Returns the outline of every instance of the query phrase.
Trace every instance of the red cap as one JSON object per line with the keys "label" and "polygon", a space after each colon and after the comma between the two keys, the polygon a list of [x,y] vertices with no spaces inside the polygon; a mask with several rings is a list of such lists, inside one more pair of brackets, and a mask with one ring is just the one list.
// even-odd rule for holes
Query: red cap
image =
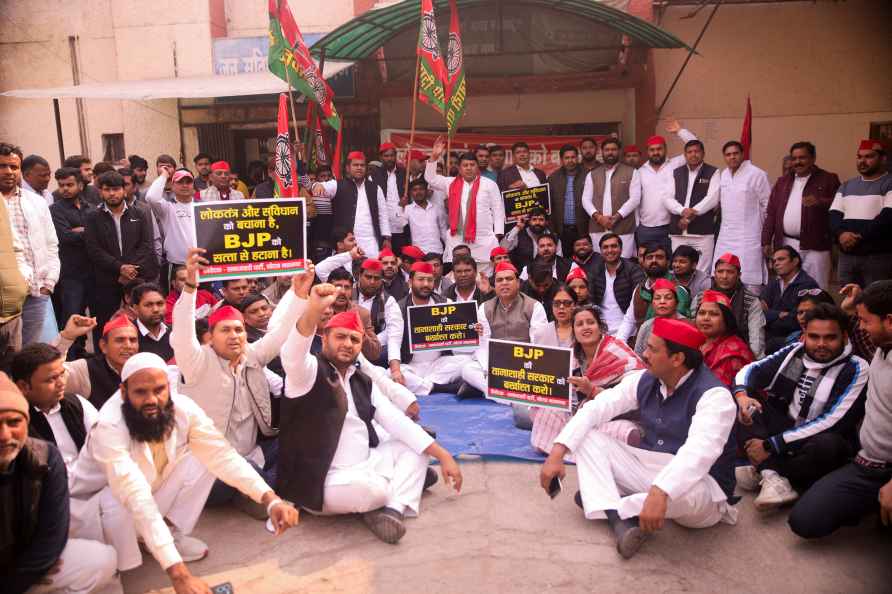
{"label": "red cap", "polygon": [[705,342],[706,338],[698,329],[688,322],[676,319],[664,318],[655,318],[652,328],[652,333],[656,336],[692,349],[698,349]]}
{"label": "red cap", "polygon": [[230,171],[231,169],[229,164],[225,161],[220,161],[214,162],[211,166],[211,171]]}
{"label": "red cap", "polygon": [[858,150],[860,151],[864,150],[880,152],[884,152],[884,147],[881,141],[869,139],[865,139],[860,142]]}
{"label": "red cap", "polygon": [[661,278],[654,282],[652,287],[652,291],[663,290],[670,290],[674,292],[676,289],[676,283],[668,279]]}
{"label": "red cap", "polygon": [[572,280],[581,279],[587,281],[587,276],[585,272],[582,268],[578,267],[571,270],[564,281],[569,284]]}
{"label": "red cap", "polygon": [[410,269],[413,272],[417,272],[425,274],[429,274],[434,275],[434,270],[432,264],[429,262],[421,261],[413,263]]}
{"label": "red cap", "polygon": [[640,153],[640,149],[634,144],[630,145],[627,145],[624,150],[625,153],[631,153],[633,152]]}
{"label": "red cap", "polygon": [[355,310],[350,310],[334,315],[324,326],[325,329],[336,328],[343,328],[363,334],[364,332],[364,328],[359,313]]}
{"label": "red cap", "polygon": [[492,249],[490,253],[490,259],[494,259],[497,256],[509,256],[508,251],[504,248],[499,246]]}
{"label": "red cap", "polygon": [[379,153],[381,153],[385,152],[389,150],[396,150],[396,148],[395,144],[388,142],[384,142],[386,143],[382,143],[379,147]]}
{"label": "red cap", "polygon": [[731,265],[735,267],[739,270],[741,270],[741,266],[740,259],[735,255],[729,252],[730,253],[725,253],[718,258],[716,262],[720,262],[725,263]]}
{"label": "red cap", "polygon": [[106,336],[112,330],[120,328],[131,327],[135,329],[134,325],[126,315],[117,315],[109,320],[103,327],[102,337]]}
{"label": "red cap", "polygon": [[511,262],[504,261],[497,264],[494,272],[497,273],[507,270],[514,272],[516,276],[518,273],[517,269]]}
{"label": "red cap", "polygon": [[418,160],[420,161],[425,160],[426,156],[422,151],[418,150],[411,150],[408,154],[408,160]]}
{"label": "red cap", "polygon": [[176,182],[184,178],[194,179],[194,177],[190,171],[184,169],[175,171],[172,177],[172,182]]}
{"label": "red cap", "polygon": [[353,151],[347,154],[347,161],[360,160],[365,161],[365,156],[363,152],[359,151]]}
{"label": "red cap", "polygon": [[235,308],[229,305],[223,305],[211,314],[208,318],[209,328],[213,328],[218,323],[226,321],[236,320],[244,323],[244,319],[242,313]]}
{"label": "red cap", "polygon": [[414,260],[421,260],[425,257],[425,253],[421,249],[413,245],[409,245],[402,248],[401,253],[404,256],[410,258]]}
{"label": "red cap", "polygon": [[368,258],[361,263],[361,269],[363,270],[382,271],[382,264],[379,259]]}
{"label": "red cap", "polygon": [[386,257],[396,257],[394,253],[388,248],[384,248],[379,251],[378,258],[382,259]]}
{"label": "red cap", "polygon": [[659,135],[654,135],[647,139],[646,146],[662,145],[666,145],[666,141],[664,137]]}
{"label": "red cap", "polygon": [[731,302],[727,295],[721,292],[713,290],[707,290],[703,292],[701,303],[717,303],[729,308],[731,307]]}

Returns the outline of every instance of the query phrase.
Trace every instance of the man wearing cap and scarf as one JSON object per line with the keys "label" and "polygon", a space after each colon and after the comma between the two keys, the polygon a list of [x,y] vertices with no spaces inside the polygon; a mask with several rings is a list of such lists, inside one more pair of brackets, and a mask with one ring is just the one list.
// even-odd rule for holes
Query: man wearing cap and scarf
{"label": "man wearing cap and scarf", "polygon": [[[188,254],[186,265],[187,276],[181,296],[174,308],[170,343],[173,348],[181,379],[180,392],[192,398],[209,416],[238,453],[265,472],[264,476],[273,482],[275,474],[276,442],[272,440],[262,442],[263,450],[258,443],[258,431],[267,436],[275,436],[276,430],[272,425],[272,406],[270,392],[264,368],[279,355],[281,348],[299,316],[294,293],[313,280],[313,271],[292,276],[292,289],[283,296],[275,310],[263,338],[248,344],[243,314],[232,306],[224,305],[208,316],[210,343],[202,346],[195,334],[195,301],[199,269],[208,262],[202,257],[204,248],[191,248]],[[236,495],[235,490],[218,482],[211,497],[213,503],[224,503]]]}
{"label": "man wearing cap and scarf", "polygon": [[[167,268],[162,273],[162,284],[167,285],[172,275],[171,271],[175,266],[184,264],[188,248],[192,245],[194,232],[193,211],[194,192],[193,187],[194,177],[188,169],[182,168],[174,170],[170,165],[162,164],[158,176],[149,187],[146,193],[146,200],[150,206],[164,238],[163,247]],[[170,180],[174,195],[174,202],[166,200],[164,196],[164,189]]]}
{"label": "man wearing cap and scarf", "polygon": [[199,201],[204,202],[211,202],[225,200],[244,200],[245,196],[239,191],[231,188],[230,181],[230,175],[231,169],[228,162],[220,160],[211,164],[211,171],[209,179],[211,183],[208,187],[195,193]]}
{"label": "man wearing cap and scarf", "polygon": [[865,288],[875,281],[889,279],[892,275],[892,236],[889,232],[892,227],[892,174],[888,173],[888,148],[878,140],[861,140],[856,157],[856,165],[860,175],[845,182],[839,187],[830,209],[830,230],[840,247],[838,276],[840,285],[854,283]]}
{"label": "man wearing cap and scarf", "polygon": [[358,245],[369,258],[377,258],[381,248],[390,248],[391,233],[389,212],[384,192],[367,174],[365,155],[359,151],[352,151],[347,156],[347,176],[343,179],[315,183],[310,187],[314,197],[330,198],[332,202],[333,215],[333,226],[337,228],[352,229]]}
{"label": "man wearing cap and scarf", "polygon": [[110,546],[86,539],[69,538],[69,493],[66,466],[56,446],[29,435],[30,405],[8,377],[0,371],[0,528],[0,576],[5,594],[48,594],[52,592],[69,592],[74,594],[103,593],[122,593],[121,583],[116,576],[117,566],[116,551]]}
{"label": "man wearing cap and scarf", "polygon": [[[739,258],[731,253],[724,253],[716,260],[714,268],[711,288],[724,294],[731,300],[731,310],[734,315],[740,337],[747,343],[754,356],[758,360],[764,356],[766,340],[765,335],[766,320],[759,297],[744,286],[740,280],[741,266]],[[695,295],[691,303],[691,312],[697,312],[702,298],[702,294]]]}
{"label": "man wearing cap and scarf", "polygon": [[[571,451],[575,456],[580,488],[575,502],[583,509],[587,519],[606,519],[616,538],[618,552],[625,558],[632,557],[649,534],[661,529],[668,518],[687,528],[706,528],[719,522],[736,523],[737,511],[730,504],[735,485],[734,463],[735,445],[733,431],[737,408],[729,391],[703,364],[699,348],[705,340],[704,335],[688,322],[661,318],[656,320],[643,359],[648,369],[628,375],[615,387],[603,391],[580,408],[558,436],[540,475],[540,484],[547,491],[553,478],[565,476],[563,458]],[[632,447],[596,429],[615,417],[634,410],[638,411],[644,435],[639,447]]]}
{"label": "man wearing cap and scarf", "polygon": [[[664,197],[674,195],[674,170],[685,165],[685,155],[681,154],[667,159],[667,144],[664,136],[654,135],[647,140],[648,161],[637,170],[640,181],[639,203],[635,203],[635,196],[630,199],[631,208],[637,208],[638,226],[635,233],[638,246],[656,242],[666,246],[667,252],[671,250],[669,235],[670,212],[665,208]],[[698,138],[689,131],[681,127],[677,119],[667,123],[666,132],[677,134],[683,143],[687,143]]]}
{"label": "man wearing cap and scarf", "polygon": [[387,352],[391,377],[397,382],[406,386],[412,393],[424,395],[436,392],[456,393],[458,386],[452,385],[460,379],[462,366],[470,362],[468,356],[455,355],[450,351],[426,351],[411,353],[409,347],[411,335],[411,330],[408,324],[408,307],[413,306],[447,303],[447,299],[434,292],[434,269],[430,263],[421,261],[413,264],[410,273],[411,293],[397,302],[402,316],[401,324],[392,327],[388,333]]}
{"label": "man wearing cap and scarf", "polygon": [[153,353],[140,353],[129,359],[122,370],[120,390],[102,408],[72,473],[71,497],[94,505],[80,505],[79,534],[92,533],[112,545],[117,552],[118,570],[125,571],[142,565],[139,539],[167,573],[177,594],[211,592],[203,581],[191,575],[185,563],[202,559],[208,554],[208,546],[200,540],[187,536],[194,529],[216,476],[266,508],[277,535],[298,523],[298,512],[280,498],[216,428],[211,418],[191,399],[177,392],[175,382],[170,382],[166,363]]}
{"label": "man wearing cap and scarf", "polygon": [[[529,342],[533,328],[548,324],[548,318],[542,303],[520,292],[520,282],[517,269],[509,261],[502,261],[495,265],[494,284],[496,297],[485,302],[478,307],[478,314],[480,343],[474,353],[474,359],[468,364],[462,367],[462,378],[465,383],[483,393],[487,391],[488,357],[488,339],[492,338],[512,341]],[[463,386],[459,396],[470,395],[467,387]]]}
{"label": "man wearing cap and scarf", "polygon": [[397,152],[394,143],[386,142],[380,145],[379,152],[381,167],[370,173],[370,177],[381,189],[384,194],[388,212],[391,234],[391,242],[393,250],[398,250],[403,246],[411,243],[411,237],[405,230],[406,223],[400,216],[400,202],[406,191],[405,185],[407,172],[405,166],[397,162]]}
{"label": "man wearing cap and scarf", "polygon": [[805,314],[803,338],[766,358],[750,363],[736,374],[733,390],[738,403],[741,436],[750,464],[736,468],[737,481],[742,489],[759,492],[754,501],[757,511],[768,511],[792,503],[817,480],[848,462],[857,451],[857,431],[863,417],[869,370],[867,362],[853,354],[847,335],[848,316],[834,305],[822,303],[816,305]]}
{"label": "man wearing cap and scarf", "polygon": [[445,143],[439,137],[435,142],[425,172],[425,179],[433,190],[446,192],[446,209],[448,216],[449,226],[444,253],[449,262],[455,245],[464,244],[470,247],[472,255],[478,263],[478,269],[485,274],[490,273],[489,252],[497,246],[503,237],[505,216],[504,205],[498,185],[490,179],[481,176],[474,153],[465,153],[459,161],[460,174],[455,177],[447,177],[437,174],[437,162],[445,151]]}
{"label": "man wearing cap and scarf", "polygon": [[[322,313],[336,300],[337,288],[324,284],[312,287],[308,300],[298,299],[302,315],[281,353],[286,372],[286,398],[282,404],[281,454],[277,487],[280,492],[298,505],[316,513],[331,514],[361,513],[364,522],[376,536],[386,543],[395,544],[405,533],[404,516],[418,514],[430,456],[438,458],[445,482],[451,481],[458,492],[463,478],[453,457],[385,396],[395,385],[382,374],[368,374],[357,362],[363,342],[363,326],[355,310],[334,315],[324,327],[321,353],[313,356],[308,352]],[[390,438],[380,441],[376,427],[382,427]]]}

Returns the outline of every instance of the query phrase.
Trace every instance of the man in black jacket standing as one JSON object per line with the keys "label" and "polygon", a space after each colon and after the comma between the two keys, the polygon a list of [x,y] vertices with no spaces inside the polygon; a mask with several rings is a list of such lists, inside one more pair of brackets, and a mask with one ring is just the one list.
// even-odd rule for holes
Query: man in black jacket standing
{"label": "man in black jacket standing", "polygon": [[29,404],[6,374],[0,373],[0,526],[4,527],[0,540],[0,581],[3,585],[3,592],[13,594],[52,592],[103,593],[122,592],[120,581],[116,578],[117,556],[114,548],[95,541],[69,538],[69,494],[65,464],[56,446],[41,440],[28,437]]}
{"label": "man in black jacket standing", "polygon": [[135,278],[153,282],[157,279],[159,268],[154,249],[154,231],[151,216],[146,210],[128,207],[124,200],[123,179],[117,172],[112,171],[102,175],[98,181],[103,203],[100,207],[88,213],[85,218],[85,237],[86,249],[95,271],[95,288],[89,306],[97,321],[93,339],[98,342],[100,335],[99,331],[120,307],[123,287]]}

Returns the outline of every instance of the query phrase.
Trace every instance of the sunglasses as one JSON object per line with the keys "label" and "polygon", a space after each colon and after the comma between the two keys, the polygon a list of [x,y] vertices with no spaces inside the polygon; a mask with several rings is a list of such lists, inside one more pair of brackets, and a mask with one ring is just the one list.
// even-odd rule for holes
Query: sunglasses
{"label": "sunglasses", "polygon": [[553,306],[556,307],[567,308],[572,307],[575,303],[571,300],[553,300]]}
{"label": "sunglasses", "polygon": [[803,297],[807,295],[813,296],[817,296],[824,292],[819,288],[813,288],[811,289],[802,289],[797,292],[797,297]]}

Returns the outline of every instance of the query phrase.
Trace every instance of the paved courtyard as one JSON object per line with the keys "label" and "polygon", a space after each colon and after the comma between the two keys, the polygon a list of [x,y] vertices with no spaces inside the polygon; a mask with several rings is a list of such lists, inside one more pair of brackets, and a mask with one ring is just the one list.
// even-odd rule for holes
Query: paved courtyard
{"label": "paved courtyard", "polygon": [[[688,530],[672,524],[646,543],[635,559],[624,561],[616,554],[606,523],[585,521],[572,499],[577,487],[575,468],[569,467],[563,493],[552,502],[538,486],[538,464],[516,462],[464,461],[465,489],[458,497],[439,483],[424,496],[421,517],[407,521],[408,533],[396,547],[381,543],[355,517],[320,518],[302,514],[302,524],[277,539],[265,531],[263,524],[229,507],[205,511],[194,534],[210,544],[209,558],[190,565],[192,571],[214,584],[231,580],[237,594],[338,593],[436,594],[633,593],[789,594],[802,593],[878,594],[892,592],[892,537],[880,533],[873,519],[820,542],[804,542],[787,529],[785,512],[761,518],[754,510],[749,494],[739,503],[740,519],[737,526],[720,525],[703,531]],[[147,555],[143,566],[124,575],[126,593],[173,592],[159,565]]]}

